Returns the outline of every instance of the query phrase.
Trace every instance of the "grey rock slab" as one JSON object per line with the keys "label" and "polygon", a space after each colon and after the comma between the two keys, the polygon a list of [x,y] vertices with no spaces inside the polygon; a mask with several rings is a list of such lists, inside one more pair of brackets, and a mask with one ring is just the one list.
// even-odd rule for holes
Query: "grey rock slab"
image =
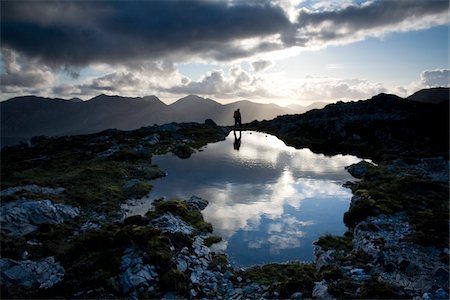
{"label": "grey rock slab", "polygon": [[3,283],[7,285],[14,285],[23,286],[28,288],[36,284],[42,289],[48,289],[63,279],[65,272],[64,268],[57,262],[53,256],[38,261],[26,260],[22,261],[18,261],[6,258],[1,258],[0,261],[1,278]]}
{"label": "grey rock slab", "polygon": [[80,213],[79,209],[68,205],[55,203],[49,200],[41,200],[37,201],[31,200],[19,200],[17,201],[2,203],[0,210],[0,224],[3,230],[12,235],[25,235],[36,230],[39,225],[44,224],[60,224],[69,219],[77,217]]}

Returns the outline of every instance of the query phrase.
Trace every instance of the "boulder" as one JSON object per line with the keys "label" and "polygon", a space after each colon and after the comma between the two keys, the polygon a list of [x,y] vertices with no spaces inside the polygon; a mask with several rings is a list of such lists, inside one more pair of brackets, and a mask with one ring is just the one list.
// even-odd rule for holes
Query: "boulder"
{"label": "boulder", "polygon": [[55,203],[49,200],[42,200],[38,201],[28,200],[18,200],[18,201],[2,203],[0,211],[0,224],[3,230],[8,233],[14,235],[25,235],[38,229],[38,226],[42,224],[58,224],[62,223],[68,219],[74,218],[80,215],[79,209],[68,205]]}
{"label": "boulder", "polygon": [[164,232],[175,233],[181,233],[187,235],[191,235],[194,231],[193,227],[182,220],[178,216],[174,216],[174,215],[170,213],[167,213],[153,220],[149,223],[149,226],[155,227],[160,229],[160,230]]}
{"label": "boulder", "polygon": [[208,201],[197,196],[192,196],[187,202],[187,204],[201,211],[201,210],[205,209],[208,204]]}
{"label": "boulder", "polygon": [[372,164],[366,161],[361,161],[356,164],[353,164],[344,168],[354,177],[360,179],[364,177],[368,172],[371,169],[375,168],[375,165]]}
{"label": "boulder", "polygon": [[65,271],[63,267],[57,262],[53,256],[38,261],[26,260],[22,261],[18,261],[6,258],[1,258],[0,263],[1,277],[2,283],[8,286],[15,285],[31,288],[33,286],[37,286],[41,289],[48,289],[63,279]]}

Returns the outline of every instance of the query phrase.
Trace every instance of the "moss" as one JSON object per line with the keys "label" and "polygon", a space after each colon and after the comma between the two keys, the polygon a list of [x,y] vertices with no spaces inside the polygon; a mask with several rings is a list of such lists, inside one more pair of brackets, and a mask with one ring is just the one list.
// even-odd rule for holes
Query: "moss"
{"label": "moss", "polygon": [[150,182],[146,181],[139,181],[135,184],[134,184],[130,187],[124,188],[123,192],[126,198],[140,198],[144,196],[149,194],[149,193],[152,189],[152,185]]}
{"label": "moss", "polygon": [[212,232],[212,225],[204,221],[203,216],[200,211],[196,209],[189,206],[186,202],[181,200],[173,199],[174,200],[163,201],[159,201],[154,203],[154,210],[147,212],[146,216],[151,219],[157,218],[159,216],[165,213],[169,212],[179,216],[181,219],[194,227],[200,232]]}
{"label": "moss", "polygon": [[172,253],[170,249],[170,241],[167,237],[163,236],[154,236],[147,240],[147,248],[146,246],[148,257],[148,263],[152,265],[156,265],[158,267],[162,269],[166,269],[171,266],[172,262]]}
{"label": "moss", "polygon": [[204,239],[204,244],[208,247],[212,246],[213,244],[218,243],[222,241],[222,238],[219,236],[210,236]]}
{"label": "moss", "polygon": [[362,250],[356,250],[358,251],[354,251],[347,257],[345,258],[350,261],[351,261],[352,265],[357,268],[362,268],[366,270],[368,272],[369,268],[367,264],[372,262],[373,258],[373,257],[364,251]]}
{"label": "moss", "polygon": [[245,271],[245,275],[251,280],[262,284],[271,286],[279,289],[281,298],[288,298],[295,292],[301,291],[305,297],[311,297],[314,285],[318,278],[318,275],[313,265],[310,264],[294,263],[288,264],[271,264],[253,267]]}
{"label": "moss", "polygon": [[323,250],[327,251],[328,250],[339,250],[350,251],[352,248],[352,242],[351,238],[329,235],[329,234],[319,238],[318,240],[314,242],[315,245],[320,246]]}
{"label": "moss", "polygon": [[426,210],[422,211],[419,211],[413,214],[410,218],[410,222],[415,230],[413,234],[408,237],[409,240],[425,246],[434,245],[441,247],[448,247],[449,239],[449,229],[448,225],[449,215],[448,209],[447,211],[437,210]]}
{"label": "moss", "polygon": [[333,281],[341,279],[344,277],[342,272],[339,266],[333,265],[329,265],[331,266],[326,266],[321,270],[321,274],[322,278],[328,281]]}
{"label": "moss", "polygon": [[189,280],[187,276],[183,273],[175,269],[171,269],[163,274],[160,279],[160,287],[163,292],[170,292],[175,291],[178,296],[182,296],[187,297],[188,295]]}
{"label": "moss", "polygon": [[213,256],[210,264],[211,268],[216,268],[220,266],[220,269],[224,270],[228,268],[229,263],[226,255],[224,254],[219,253],[215,253]]}

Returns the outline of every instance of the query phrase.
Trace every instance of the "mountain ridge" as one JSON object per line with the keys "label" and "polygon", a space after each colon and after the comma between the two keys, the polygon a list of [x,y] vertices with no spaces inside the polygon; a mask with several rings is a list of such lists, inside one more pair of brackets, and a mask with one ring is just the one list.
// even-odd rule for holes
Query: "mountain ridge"
{"label": "mountain ridge", "polygon": [[[242,114],[242,123],[249,123],[255,120],[271,120],[279,116],[293,114],[300,114],[332,105],[323,102],[313,103],[307,107],[292,105],[288,107],[282,107],[276,104],[267,104],[257,103],[247,100],[242,100],[227,104],[222,104],[212,99],[201,97],[197,95],[188,95],[170,104],[166,104],[154,95],[139,97],[128,97],[100,94],[86,101],[72,100],[57,98],[47,98],[30,95],[12,98],[0,103],[1,123],[1,146],[11,145],[38,135],[56,136],[93,133],[111,128],[130,130],[142,127],[173,122],[202,122],[206,119],[211,119],[221,125],[233,125],[233,111],[240,107]],[[381,94],[371,97],[393,101],[420,102],[438,93],[441,98],[446,95],[448,100],[448,88],[422,90],[406,98],[402,98],[395,95]]]}
{"label": "mountain ridge", "polygon": [[195,95],[188,95],[171,104],[166,104],[154,95],[139,97],[125,97],[117,95],[110,95],[101,94],[85,101],[41,97],[30,95],[12,98],[0,103],[1,123],[1,146],[11,145],[38,135],[55,136],[92,133],[111,128],[126,130],[136,129],[145,126],[175,122],[202,122],[206,119],[213,119],[217,124],[228,125],[233,124],[233,111],[239,107],[243,113],[243,122],[250,122],[254,120],[272,119],[279,115],[294,113],[297,111],[285,109],[275,104],[262,104],[249,101],[239,101],[228,104],[222,104],[209,98],[205,98]]}

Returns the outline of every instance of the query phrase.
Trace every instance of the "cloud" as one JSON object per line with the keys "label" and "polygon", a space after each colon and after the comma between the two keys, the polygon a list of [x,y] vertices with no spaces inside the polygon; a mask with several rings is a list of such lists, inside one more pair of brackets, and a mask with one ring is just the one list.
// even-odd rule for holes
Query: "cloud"
{"label": "cloud", "polygon": [[342,9],[334,10],[326,9],[322,11],[313,11],[303,8],[300,12],[298,17],[297,30],[295,39],[290,38],[295,44],[307,47],[322,47],[334,44],[347,44],[356,41],[365,39],[367,37],[381,37],[392,32],[418,30],[428,28],[437,25],[443,25],[449,23],[449,18],[448,14],[449,4],[447,1],[376,1],[355,5],[349,5]]}
{"label": "cloud", "polygon": [[315,101],[334,101],[343,100],[341,101],[352,100],[367,99],[380,93],[386,93],[390,91],[380,83],[372,83],[366,80],[358,79],[334,78],[322,77],[324,78],[308,77],[301,81],[295,89],[294,93],[300,100]]}
{"label": "cloud", "polygon": [[271,97],[276,98],[278,96],[270,91],[267,87],[268,86],[267,82],[264,78],[248,72],[242,69],[238,64],[230,68],[228,76],[226,76],[224,70],[216,70],[208,73],[198,81],[188,81],[178,85],[169,88],[164,91],[176,94],[195,94],[208,96],[212,96],[218,98],[238,98],[247,97],[256,98],[260,97],[264,98]]}
{"label": "cloud", "polygon": [[2,47],[7,47],[51,66],[84,66],[94,63],[123,64],[145,60],[171,59],[176,61],[205,60],[226,61],[252,57],[263,53],[295,47],[324,47],[331,44],[345,44],[371,36],[379,37],[391,32],[421,29],[448,23],[448,1],[379,1],[356,4],[334,2],[326,7],[321,1],[309,9],[299,7],[300,1],[291,2],[282,0],[274,1],[174,1],[63,1],[59,2],[1,1]]}
{"label": "cloud", "polygon": [[0,75],[1,91],[4,93],[14,93],[21,92],[25,93],[33,91],[38,88],[43,88],[55,83],[55,77],[53,72],[49,67],[42,65],[36,60],[17,55],[15,52],[4,48],[1,52],[1,56],[5,72]]}
{"label": "cloud", "polygon": [[421,73],[421,83],[426,87],[449,87],[450,85],[450,70],[448,69],[443,69],[439,70],[425,71]]}
{"label": "cloud", "polygon": [[260,59],[252,62],[251,61],[251,65],[254,71],[257,72],[261,72],[266,70],[274,64],[271,61],[267,60]]}
{"label": "cloud", "polygon": [[[202,53],[208,57],[220,60],[246,56],[249,50],[242,46],[234,50],[234,41],[252,38],[263,38],[278,32],[290,24],[282,8],[266,3],[248,2],[230,3],[222,1],[119,1],[101,2],[97,1],[37,2],[26,1],[22,2],[2,1],[2,42],[4,46],[9,47],[33,57],[38,57],[47,63],[53,65],[84,65],[94,62],[119,63],[126,61],[173,56],[190,56]],[[263,47],[259,45],[251,49]]]}

